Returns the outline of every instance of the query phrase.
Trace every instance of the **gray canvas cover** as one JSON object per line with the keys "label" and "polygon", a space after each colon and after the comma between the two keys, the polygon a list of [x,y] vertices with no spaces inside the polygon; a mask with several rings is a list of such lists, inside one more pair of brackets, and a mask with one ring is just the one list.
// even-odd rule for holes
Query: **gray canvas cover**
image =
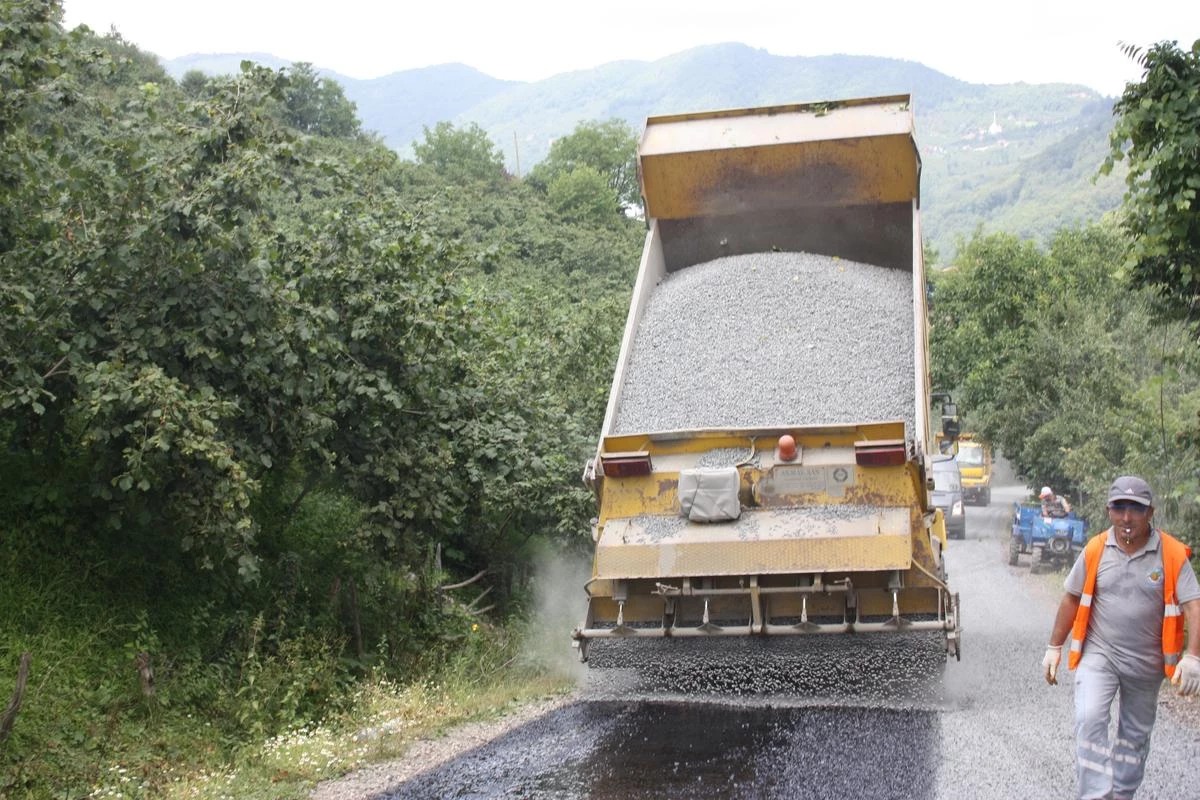
{"label": "gray canvas cover", "polygon": [[739,519],[741,509],[738,494],[740,479],[736,466],[727,468],[682,470],[680,474],[678,492],[681,514],[693,522],[719,522]]}

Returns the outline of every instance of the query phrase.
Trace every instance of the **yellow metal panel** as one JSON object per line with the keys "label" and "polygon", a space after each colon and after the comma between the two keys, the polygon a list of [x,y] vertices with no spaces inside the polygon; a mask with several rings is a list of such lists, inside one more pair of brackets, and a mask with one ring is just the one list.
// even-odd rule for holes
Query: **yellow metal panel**
{"label": "yellow metal panel", "polygon": [[913,120],[908,95],[891,96],[810,103],[655,116],[648,118],[639,148],[639,154],[649,156],[680,152],[746,148],[781,143],[798,143],[860,138],[867,136],[912,136]]}
{"label": "yellow metal panel", "polygon": [[722,151],[672,154],[642,159],[643,190],[647,214],[660,219],[684,219],[817,206],[849,206],[907,202],[916,196],[919,166],[911,140],[890,138],[828,141],[789,147],[782,145]]}
{"label": "yellow metal panel", "polygon": [[907,95],[826,103],[762,108],[649,118],[639,149],[639,168],[648,217],[664,219],[683,219],[757,213],[817,206],[872,206],[910,201],[918,197],[920,162],[913,137],[913,120]]}
{"label": "yellow metal panel", "polygon": [[641,517],[611,520],[603,527],[596,553],[594,576],[604,579],[618,579],[856,571],[875,571],[910,568],[914,546],[908,508],[876,509],[844,508],[834,515],[826,508],[745,512],[737,521],[703,525],[672,517]]}
{"label": "yellow metal panel", "polygon": [[[698,456],[714,449],[744,449],[750,462],[741,467],[742,501],[746,507],[856,506],[919,508],[925,487],[918,487],[919,475],[914,463],[891,467],[858,467],[855,462],[854,442],[884,440],[904,433],[903,423],[874,423],[855,426],[805,427],[778,429],[693,431],[606,437],[602,440],[601,459],[608,454],[636,449],[650,452],[654,471],[651,475],[621,478],[600,478],[600,522],[643,515],[668,515],[679,511],[677,492],[680,469],[694,467]],[[798,457],[792,462],[780,462],[776,451],[780,430],[792,432],[800,448]]]}
{"label": "yellow metal panel", "polygon": [[669,514],[677,509],[678,472],[665,473],[657,472],[647,476],[620,478],[605,478],[601,509],[601,520],[616,517],[630,517],[642,514]]}
{"label": "yellow metal panel", "polygon": [[711,449],[737,447],[753,448],[758,452],[774,447],[779,435],[786,433],[792,435],[800,446],[809,449],[836,446],[853,446],[857,441],[869,440],[902,439],[905,434],[904,422],[864,422],[845,424],[748,428],[700,429],[676,431],[664,431],[602,436],[601,452],[613,452],[647,450],[653,455],[661,453],[700,453]]}
{"label": "yellow metal panel", "polygon": [[596,571],[601,578],[674,578],[705,575],[747,575],[783,573],[874,571],[908,568],[911,564],[912,542],[908,536],[882,535],[880,536],[809,540],[777,540],[754,542],[720,542],[652,545],[600,545],[597,550]]}

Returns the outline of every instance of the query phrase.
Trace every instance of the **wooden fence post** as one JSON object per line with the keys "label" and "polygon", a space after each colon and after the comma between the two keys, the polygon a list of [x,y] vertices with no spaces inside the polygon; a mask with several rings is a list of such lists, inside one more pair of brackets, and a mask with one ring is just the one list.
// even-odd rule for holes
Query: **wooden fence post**
{"label": "wooden fence post", "polygon": [[152,698],[155,696],[155,680],[151,663],[151,655],[147,652],[138,652],[135,658],[135,666],[139,674],[142,692],[145,697]]}

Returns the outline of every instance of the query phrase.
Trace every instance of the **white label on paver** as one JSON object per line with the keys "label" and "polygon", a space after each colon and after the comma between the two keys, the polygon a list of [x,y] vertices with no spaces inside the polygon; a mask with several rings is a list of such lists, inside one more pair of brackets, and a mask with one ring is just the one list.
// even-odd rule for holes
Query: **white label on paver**
{"label": "white label on paver", "polygon": [[773,490],[775,494],[784,495],[824,492],[833,497],[840,497],[844,495],[846,487],[854,485],[855,479],[855,471],[853,467],[840,465],[834,466],[780,466],[775,467],[772,472]]}
{"label": "white label on paver", "polygon": [[822,492],[826,491],[826,469],[822,467],[792,466],[776,466],[773,471],[773,479],[775,493],[788,495],[806,493]]}

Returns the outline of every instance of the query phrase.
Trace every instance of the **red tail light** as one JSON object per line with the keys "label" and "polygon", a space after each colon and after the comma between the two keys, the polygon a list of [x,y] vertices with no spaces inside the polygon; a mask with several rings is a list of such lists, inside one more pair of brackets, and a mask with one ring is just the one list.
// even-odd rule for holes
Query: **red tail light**
{"label": "red tail light", "polygon": [[856,463],[860,466],[899,466],[905,464],[907,460],[907,449],[903,440],[890,440],[886,441],[860,442],[855,444]]}
{"label": "red tail light", "polygon": [[607,453],[601,455],[604,475],[608,477],[629,477],[647,475],[651,473],[651,460],[648,451],[635,451],[637,452]]}

